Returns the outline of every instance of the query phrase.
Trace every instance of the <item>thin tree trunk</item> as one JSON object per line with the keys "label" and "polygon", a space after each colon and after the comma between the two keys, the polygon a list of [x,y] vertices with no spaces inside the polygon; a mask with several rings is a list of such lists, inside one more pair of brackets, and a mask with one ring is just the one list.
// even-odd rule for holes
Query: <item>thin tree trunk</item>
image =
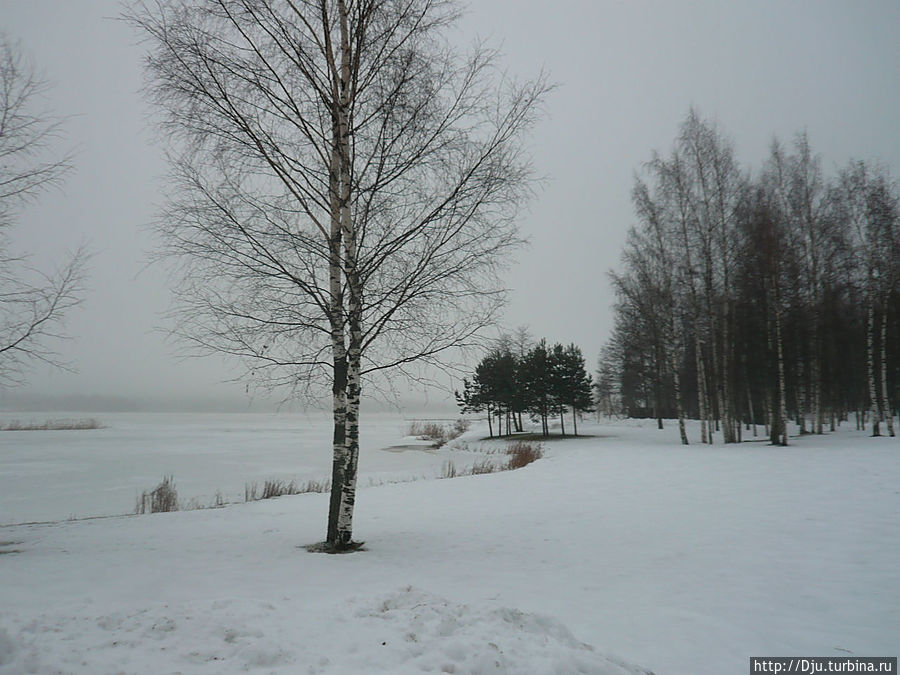
{"label": "thin tree trunk", "polygon": [[713,442],[707,431],[706,389],[704,361],[702,354],[702,345],[700,341],[699,334],[700,329],[696,322],[700,316],[695,317],[695,343],[696,363],[698,386],[698,411],[701,423],[701,443],[705,444]]}
{"label": "thin tree trunk", "polygon": [[[823,432],[822,389],[823,389],[821,359],[822,360],[822,341],[821,330],[822,296],[819,267],[820,241],[815,203],[815,183],[809,180],[815,181],[818,174],[818,168],[809,155],[809,148],[804,134],[801,149],[806,178],[803,183],[803,206],[806,235],[805,240],[807,251],[806,257],[809,263],[810,297],[812,306],[811,363],[811,373],[813,428],[814,433],[820,436]],[[812,174],[808,173],[811,168]]]}
{"label": "thin tree trunk", "polygon": [[881,378],[882,400],[882,408],[885,414],[888,431],[890,437],[895,437],[895,432],[893,420],[893,410],[890,402],[888,389],[887,351],[886,347],[887,339],[887,328],[888,320],[887,303],[884,301],[883,306],[881,326]]}
{"label": "thin tree trunk", "polygon": [[662,362],[661,353],[662,349],[659,343],[659,339],[657,339],[657,345],[655,351],[655,372],[654,395],[654,416],[657,421],[657,428],[661,430],[664,428],[662,418],[661,408],[662,386]]}
{"label": "thin tree trunk", "polygon": [[[806,412],[808,408],[808,397],[803,386],[799,384],[797,395],[796,393],[797,415],[797,422],[800,435],[805,435],[809,433],[806,427]],[[798,367],[798,372],[802,369]]]}
{"label": "thin tree trunk", "polygon": [[783,350],[781,324],[781,311],[776,282],[776,299],[775,318],[776,340],[779,396],[779,424],[782,435],[781,446],[788,446],[788,434],[786,404],[786,389]]}
{"label": "thin tree trunk", "polygon": [[[876,384],[876,371],[874,349],[874,302],[873,293],[870,287],[868,295],[867,347],[868,385],[872,418],[872,436],[880,436],[880,412]],[[871,277],[868,283],[872,284]]]}
{"label": "thin tree trunk", "polygon": [[822,381],[820,363],[819,364],[821,351],[819,330],[818,326],[819,316],[818,308],[814,306],[813,317],[813,332],[812,345],[813,349],[811,367],[811,373],[813,393],[813,417],[814,433],[818,435],[823,434],[823,415],[821,403],[822,393]]}
{"label": "thin tree trunk", "polygon": [[752,395],[750,386],[748,381],[747,386],[747,396],[750,420],[752,424],[753,437],[755,438],[758,436],[757,429],[757,425],[753,406]]}
{"label": "thin tree trunk", "polygon": [[[810,365],[808,360],[802,358],[802,356],[798,356],[798,364],[797,369],[800,376],[798,386],[797,400],[798,422],[800,429],[800,434],[804,435],[813,433],[815,426],[814,420],[812,418],[812,401],[810,381]],[[800,340],[795,343],[798,345],[802,344]]]}
{"label": "thin tree trunk", "polygon": [[771,398],[771,410],[769,415],[771,422],[769,426],[769,437],[771,445],[779,445],[781,441],[779,405],[778,396],[778,390],[776,386],[775,394]]}
{"label": "thin tree trunk", "polygon": [[[724,404],[720,373],[719,352],[717,342],[717,328],[713,310],[711,297],[712,291],[710,286],[707,291],[708,295],[707,303],[710,322],[710,347],[711,351],[710,366],[711,389],[710,398],[711,405],[713,396],[715,396],[715,410],[710,404],[711,420],[715,419],[715,430],[719,431],[724,409]],[[728,443],[728,431],[723,431],[723,441]]]}
{"label": "thin tree trunk", "polygon": [[689,445],[689,442],[686,431],[685,419],[680,382],[680,376],[675,346],[670,351],[670,364],[673,374],[673,386],[674,390],[680,438],[683,445]]}
{"label": "thin tree trunk", "polygon": [[724,301],[724,311],[722,332],[723,340],[721,362],[721,373],[720,410],[722,418],[724,443],[735,443],[735,426],[734,421],[735,417],[732,407],[730,376],[730,334],[729,325],[730,303],[726,297]]}

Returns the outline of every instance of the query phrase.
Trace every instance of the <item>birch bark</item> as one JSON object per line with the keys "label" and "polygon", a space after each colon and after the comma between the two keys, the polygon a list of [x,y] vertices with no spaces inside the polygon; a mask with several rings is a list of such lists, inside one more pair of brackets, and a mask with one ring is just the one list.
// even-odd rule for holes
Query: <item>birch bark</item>
{"label": "birch bark", "polygon": [[[331,118],[332,133],[329,172],[329,198],[330,220],[329,262],[330,314],[332,352],[334,368],[333,397],[333,418],[334,422],[332,478],[326,539],[327,547],[337,549],[350,540],[348,533],[352,528],[352,522],[348,522],[345,487],[350,479],[351,456],[347,433],[349,368],[345,328],[345,313],[343,283],[343,250],[345,232],[344,215],[348,185],[345,179],[347,160],[345,153],[345,138],[348,132],[344,97],[344,45],[342,40],[339,66],[330,37],[329,18],[324,4],[320,7],[326,57],[331,77]],[[349,513],[352,519],[352,503]]]}
{"label": "birch bark", "polygon": [[880,427],[881,415],[876,384],[876,373],[874,339],[875,326],[874,307],[874,297],[872,273],[870,268],[868,283],[869,287],[867,294],[867,379],[872,419],[872,436],[880,436]]}
{"label": "birch bark", "polygon": [[888,386],[887,353],[887,333],[888,319],[887,304],[886,301],[883,305],[881,328],[881,371],[882,405],[889,436],[896,437],[893,420],[893,410],[889,398]]}
{"label": "birch bark", "polygon": [[346,358],[347,368],[345,399],[345,444],[340,453],[341,468],[340,483],[332,483],[332,503],[338,503],[334,539],[326,541],[328,545],[338,549],[345,549],[352,546],[352,529],[357,483],[359,444],[359,417],[361,386],[362,312],[362,292],[358,270],[357,231],[352,217],[351,204],[352,164],[351,146],[352,64],[348,9],[345,0],[338,0],[337,6],[341,41],[336,113],[338,128],[337,148],[339,197],[337,213],[343,246],[341,268],[347,289],[347,323],[349,342]]}
{"label": "birch bark", "polygon": [[788,446],[788,433],[786,403],[786,385],[784,363],[781,311],[777,280],[775,284],[776,292],[775,323],[778,377],[779,401],[779,406],[778,410],[781,439],[780,445],[784,446]]}

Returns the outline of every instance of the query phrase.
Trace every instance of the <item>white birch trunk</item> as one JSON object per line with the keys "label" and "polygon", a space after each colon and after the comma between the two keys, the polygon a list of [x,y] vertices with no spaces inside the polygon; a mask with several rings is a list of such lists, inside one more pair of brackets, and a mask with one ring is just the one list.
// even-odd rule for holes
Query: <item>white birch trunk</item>
{"label": "white birch trunk", "polygon": [[[715,416],[716,430],[721,425],[724,412],[724,404],[722,388],[722,382],[719,371],[720,366],[717,339],[718,326],[714,314],[712,302],[713,287],[708,282],[707,287],[707,309],[710,325],[710,332],[709,330],[711,356],[710,363],[711,386],[713,391],[709,394],[710,436],[712,443],[713,431],[712,421],[714,412],[712,401],[714,395],[717,405],[717,416]],[[728,432],[723,429],[723,442],[729,442]]]}
{"label": "white birch trunk", "polygon": [[341,502],[341,487],[344,483],[348,454],[346,438],[347,392],[347,357],[342,317],[342,308],[340,267],[337,274],[331,273],[332,314],[331,321],[331,332],[333,367],[333,442],[332,482],[326,543],[331,547],[336,546],[338,539],[338,525]]}
{"label": "white birch trunk", "polygon": [[698,410],[701,423],[701,443],[705,444],[712,443],[712,438],[711,429],[708,429],[708,424],[706,384],[706,378],[704,364],[704,360],[702,354],[702,345],[699,335],[699,325],[695,319],[695,342],[696,364],[698,383]]}
{"label": "white birch trunk", "polygon": [[[813,417],[814,433],[820,436],[823,432],[823,413],[821,405],[822,383],[820,361],[820,356],[821,350],[820,346],[819,321],[819,311],[816,305],[813,311],[812,361],[812,373],[811,373],[813,392]],[[818,297],[814,300],[818,305]]]}
{"label": "white birch trunk", "polygon": [[775,321],[778,375],[779,397],[779,417],[780,431],[782,435],[781,446],[788,446],[788,430],[786,406],[786,389],[783,350],[783,343],[781,325],[781,314],[780,301],[776,283],[776,298]]}
{"label": "white birch trunk", "polygon": [[359,444],[359,420],[362,335],[361,318],[362,295],[357,267],[357,232],[352,220],[351,203],[351,167],[352,161],[350,141],[351,75],[351,53],[348,10],[344,0],[338,0],[341,39],[338,119],[339,129],[338,146],[340,159],[339,176],[340,189],[339,214],[344,249],[343,272],[349,297],[347,310],[349,334],[349,346],[347,358],[346,421],[346,444],[335,545],[339,550],[352,547],[352,527],[357,483]]}
{"label": "white birch trunk", "polygon": [[679,368],[676,348],[670,349],[670,365],[673,375],[673,385],[675,397],[679,431],[681,442],[684,445],[689,445],[685,422],[684,409],[682,399]]}
{"label": "white birch trunk", "polygon": [[331,217],[330,221],[329,284],[330,301],[329,314],[333,367],[333,448],[332,481],[326,541],[327,547],[336,547],[338,539],[338,524],[341,507],[341,487],[344,483],[348,454],[346,441],[347,383],[347,355],[345,342],[341,255],[342,235],[339,204],[340,196],[339,173],[340,160],[337,140],[338,132],[335,128],[330,169],[330,201]]}
{"label": "white birch trunk", "polygon": [[348,362],[346,429],[347,440],[343,482],[341,486],[340,507],[337,526],[337,548],[344,549],[352,546],[352,532],[358,471],[359,441],[360,380],[360,341],[354,340],[353,333],[358,333],[351,320],[351,335]]}
{"label": "white birch trunk", "polygon": [[886,301],[883,305],[881,328],[881,378],[882,400],[882,408],[890,437],[895,437],[895,432],[893,418],[893,411],[889,397],[887,378],[888,373],[887,368],[887,352],[886,348],[887,336],[887,329],[888,319],[887,304]]}
{"label": "white birch trunk", "polygon": [[867,366],[868,386],[872,418],[872,436],[880,436],[880,411],[879,407],[875,373],[876,373],[874,346],[874,303],[873,292],[871,288],[872,281],[870,277],[869,282],[870,286],[867,299],[868,308],[867,335]]}
{"label": "white birch trunk", "polygon": [[730,304],[726,297],[724,304],[724,312],[722,333],[723,339],[721,366],[722,370],[720,400],[721,404],[724,443],[736,443],[735,430],[735,421],[731,403],[731,392],[729,368],[730,342],[729,318],[730,312]]}
{"label": "white birch trunk", "polygon": [[[333,550],[345,550],[352,546],[352,524],[358,468],[361,335],[360,316],[361,301],[358,275],[356,269],[356,232],[353,226],[350,207],[351,191],[350,105],[351,91],[351,54],[348,11],[344,0],[338,0],[338,7],[341,39],[339,71],[335,58],[330,54],[333,77],[333,145],[330,171],[331,195],[332,258],[337,257],[337,274],[335,279],[333,259],[330,279],[332,295],[340,296],[340,349],[343,353],[343,391],[338,392],[337,352],[335,356],[335,408],[342,404],[344,429],[342,446],[335,443],[327,546]],[[344,309],[342,283],[346,279],[349,296],[348,319],[349,329],[349,350],[344,350]]]}

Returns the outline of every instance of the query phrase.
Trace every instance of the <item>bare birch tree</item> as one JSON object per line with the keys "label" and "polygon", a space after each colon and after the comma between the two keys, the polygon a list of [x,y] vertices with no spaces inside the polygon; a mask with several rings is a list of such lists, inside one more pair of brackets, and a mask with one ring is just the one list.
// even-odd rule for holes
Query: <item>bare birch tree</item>
{"label": "bare birch tree", "polygon": [[351,549],[359,441],[359,405],[363,379],[424,362],[440,362],[450,349],[466,344],[495,319],[503,293],[496,273],[517,244],[516,212],[530,194],[532,171],[521,144],[549,87],[543,78],[518,84],[499,71],[496,53],[479,45],[462,55],[444,36],[459,15],[457,3],[445,0],[185,0],[166,4],[137,3],[128,16],[149,40],[148,93],[163,113],[162,127],[172,138],[173,197],[159,222],[166,256],[176,261],[178,333],[204,352],[222,352],[243,358],[256,381],[268,386],[287,385],[299,394],[314,395],[324,383],[331,386],[334,426],[332,484],[325,549]]}
{"label": "bare birch tree", "polygon": [[664,173],[663,166],[657,157],[649,166],[654,170],[656,183],[653,195],[648,185],[640,179],[636,179],[632,194],[632,201],[645,233],[643,246],[654,259],[653,264],[657,278],[656,284],[660,296],[663,324],[665,360],[671,373],[681,444],[689,445],[686,429],[681,387],[680,366],[684,343],[680,310],[682,304],[678,296],[677,269],[674,258],[677,239],[675,227],[678,221],[677,207],[665,200],[666,192],[660,189]]}
{"label": "bare birch tree", "polygon": [[758,260],[757,265],[761,268],[766,308],[767,338],[770,367],[770,374],[766,397],[769,408],[769,434],[772,445],[788,446],[787,392],[784,351],[784,306],[782,290],[783,271],[786,248],[782,214],[780,214],[772,185],[773,181],[770,174],[763,177],[762,186],[757,189],[749,209],[749,221],[748,226]]}
{"label": "bare birch tree", "polygon": [[731,381],[733,366],[733,291],[732,270],[735,260],[735,216],[744,193],[745,181],[734,158],[733,146],[713,124],[702,119],[696,110],[691,109],[682,125],[677,142],[677,150],[684,160],[692,196],[689,202],[694,214],[691,220],[695,227],[695,245],[700,255],[702,285],[708,318],[711,375],[716,394],[716,408],[725,443],[736,442],[735,415],[733,409],[734,396]]}
{"label": "bare birch tree", "polygon": [[[874,168],[866,192],[866,218],[873,255],[873,267],[872,282],[880,316],[879,353],[880,371],[877,376],[880,381],[881,416],[887,427],[888,434],[893,438],[896,434],[893,421],[893,406],[890,399],[888,381],[888,325],[890,312],[889,301],[898,279],[900,243],[900,209],[896,185],[891,179],[886,169]],[[876,333],[870,321],[869,332]]]}
{"label": "bare birch tree", "polygon": [[803,305],[810,311],[807,324],[808,346],[803,351],[807,356],[809,381],[808,396],[798,396],[801,433],[805,433],[806,414],[812,414],[812,432],[821,435],[823,422],[822,399],[822,312],[824,287],[823,278],[835,254],[835,247],[831,246],[830,220],[827,216],[828,203],[826,185],[822,172],[820,158],[812,153],[807,135],[801,132],[794,140],[792,154],[787,154],[777,141],[773,143],[769,160],[773,191],[780,212],[785,217],[802,272]]}
{"label": "bare birch tree", "polygon": [[60,121],[51,114],[37,109],[47,85],[27,62],[19,47],[0,34],[0,386],[22,383],[29,367],[38,363],[61,367],[69,366],[56,350],[59,340],[65,339],[64,322],[70,310],[81,302],[86,252],[80,249],[56,270],[41,270],[32,265],[27,254],[13,251],[9,233],[21,208],[47,189],[58,184],[71,167],[70,156],[48,157],[46,151],[60,132]]}
{"label": "bare birch tree", "polygon": [[651,164],[660,177],[660,190],[670,205],[668,209],[675,231],[673,249],[682,251],[683,263],[678,268],[681,285],[688,289],[687,295],[693,327],[695,362],[698,386],[698,414],[701,424],[701,443],[713,443],[713,429],[709,421],[711,417],[705,363],[702,312],[702,295],[699,282],[699,264],[695,262],[699,256],[695,253],[693,234],[697,227],[690,178],[682,155],[676,149],[668,162],[656,156]]}
{"label": "bare birch tree", "polygon": [[[702,443],[713,442],[713,420],[721,420],[725,443],[737,441],[731,374],[733,367],[733,299],[731,271],[735,260],[735,216],[745,189],[745,180],[737,166],[731,145],[712,124],[702,119],[696,110],[691,109],[680,127],[678,136],[669,160],[656,154],[647,167],[655,179],[655,200],[641,198],[639,185],[636,201],[639,215],[651,225],[653,246],[664,257],[667,279],[663,285],[685,289],[693,331]],[[675,340],[680,343],[680,323],[673,314],[669,320]],[[677,249],[680,265],[668,264]],[[669,305],[667,311],[672,315],[675,305]]]}
{"label": "bare birch tree", "polygon": [[[895,239],[898,220],[896,190],[885,169],[859,161],[852,161],[839,175],[834,195],[838,217],[847,225],[855,255],[860,262],[858,269],[858,283],[864,289],[866,324],[866,377],[873,436],[880,436],[880,424],[892,415],[887,395],[886,342],[888,308],[887,302],[893,287],[897,264]],[[876,325],[879,314],[882,318],[881,330]],[[889,434],[893,431],[893,419],[889,424]]]}
{"label": "bare birch tree", "polygon": [[647,407],[656,419],[658,428],[663,429],[663,396],[671,355],[673,351],[670,307],[667,303],[665,279],[652,238],[652,233],[648,234],[630,227],[622,255],[622,261],[625,269],[624,273],[610,272],[609,277],[617,299],[616,311],[629,318],[630,330],[636,336],[641,335],[639,352],[645,357],[644,367],[651,374],[648,378],[652,383],[652,392]]}

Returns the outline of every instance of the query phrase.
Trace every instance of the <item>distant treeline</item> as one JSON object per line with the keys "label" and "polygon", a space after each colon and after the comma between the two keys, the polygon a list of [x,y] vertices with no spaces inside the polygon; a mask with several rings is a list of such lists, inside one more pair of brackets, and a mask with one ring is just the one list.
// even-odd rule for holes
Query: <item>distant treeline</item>
{"label": "distant treeline", "polygon": [[805,133],[798,134],[789,148],[775,141],[764,165],[750,175],[739,167],[731,142],[692,109],[681,126],[673,150],[666,156],[654,153],[635,182],[632,196],[638,224],[629,231],[620,269],[611,275],[616,295],[614,332],[600,357],[597,392],[601,410],[642,417],[679,418],[682,441],[688,443],[683,418],[702,419],[702,442],[712,441],[714,431],[721,430],[725,443],[741,440],[741,425],[764,425],[772,443],[787,444],[787,419],[796,420],[801,433],[820,433],[852,415],[879,436],[883,423],[893,437],[900,379],[900,222],[898,216],[898,187],[885,166],[853,160],[832,176],[827,176]]}
{"label": "distant treeline", "polygon": [[514,335],[501,338],[499,345],[480,361],[471,380],[465,378],[463,392],[456,392],[456,397],[462,412],[487,412],[490,433],[493,437],[495,420],[498,435],[523,431],[523,413],[540,422],[543,436],[549,435],[549,421],[551,417],[559,417],[562,436],[565,435],[565,416],[568,410],[572,413],[573,433],[577,435],[577,413],[593,410],[592,389],[592,378],[586,371],[582,350],[574,344],[549,346],[544,338],[534,345],[523,328]]}

